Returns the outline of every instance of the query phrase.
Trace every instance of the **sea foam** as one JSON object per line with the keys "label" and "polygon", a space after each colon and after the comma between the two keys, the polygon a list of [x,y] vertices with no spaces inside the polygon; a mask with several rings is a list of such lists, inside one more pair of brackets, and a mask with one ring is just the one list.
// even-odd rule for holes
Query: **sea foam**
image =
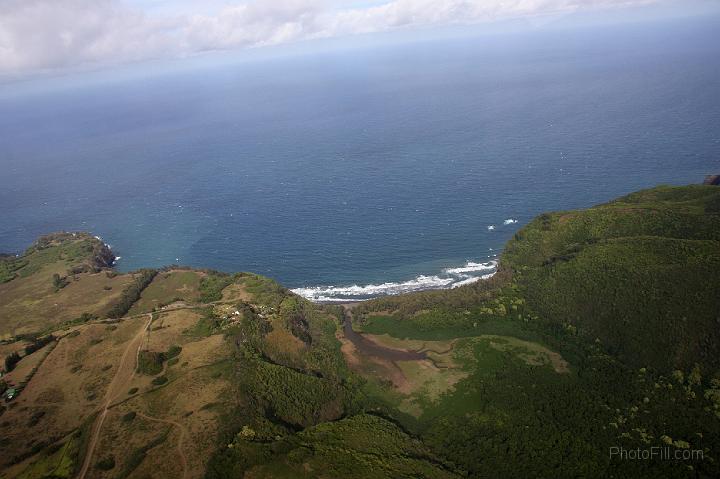
{"label": "sea foam", "polygon": [[474,272],[491,270],[495,269],[497,265],[497,261],[491,261],[483,263],[468,262],[464,267],[452,268],[448,268],[444,270],[445,273],[450,274],[460,274]]}
{"label": "sea foam", "polygon": [[332,302],[361,301],[387,295],[395,295],[426,290],[455,288],[493,277],[498,264],[495,260],[483,263],[468,261],[463,267],[446,268],[436,275],[420,275],[413,279],[401,282],[388,282],[376,284],[340,286],[319,286],[296,288],[291,291],[312,301],[319,302]]}

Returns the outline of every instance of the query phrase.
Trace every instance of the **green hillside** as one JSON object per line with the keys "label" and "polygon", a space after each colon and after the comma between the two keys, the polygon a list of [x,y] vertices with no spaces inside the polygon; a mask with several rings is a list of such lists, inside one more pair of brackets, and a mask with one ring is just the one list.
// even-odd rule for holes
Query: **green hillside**
{"label": "green hillside", "polygon": [[[506,347],[502,355],[475,339],[473,372],[415,418],[404,422],[440,454],[474,477],[717,477],[720,439],[720,188],[705,186],[663,187],[642,191],[590,209],[543,214],[519,231],[504,249],[500,272],[489,281],[451,291],[434,291],[370,301],[354,309],[355,330],[413,340],[472,338],[494,335],[534,341],[558,352],[570,365],[570,374],[553,374],[545,367],[525,364]],[[608,455],[611,446],[640,449],[667,446],[674,450],[703,449],[703,461],[622,461]]]}
{"label": "green hillside", "polygon": [[[505,248],[498,273],[491,279],[456,289],[382,298],[346,307],[310,303],[264,276],[173,267],[119,274],[109,266],[113,256],[101,242],[85,234],[57,234],[42,238],[22,256],[0,258],[0,353],[6,358],[2,389],[15,388],[17,397],[0,405],[0,477],[75,477],[90,456],[86,478],[163,477],[356,478],[720,477],[720,188],[708,186],[654,187],[590,209],[543,214],[521,229]],[[629,460],[611,452],[663,448],[671,459]],[[346,320],[383,354],[368,352],[341,327]],[[107,414],[101,430],[96,421],[103,409]]]}
{"label": "green hillside", "polygon": [[682,188],[661,187],[632,194],[607,204],[582,211],[561,212],[541,215],[516,234],[503,253],[503,266],[511,269],[521,293],[535,313],[548,322],[572,328],[589,340],[596,339],[612,353],[633,367],[652,367],[666,372],[675,369],[688,369],[697,363],[704,371],[715,373],[720,367],[720,311],[717,306],[720,295],[720,189],[706,186],[691,186]]}

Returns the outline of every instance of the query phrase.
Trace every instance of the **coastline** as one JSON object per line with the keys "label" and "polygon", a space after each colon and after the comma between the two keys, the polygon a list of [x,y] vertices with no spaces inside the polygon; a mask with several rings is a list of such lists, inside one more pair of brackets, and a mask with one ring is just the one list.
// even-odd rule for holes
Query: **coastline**
{"label": "coastline", "polygon": [[484,262],[466,261],[465,266],[443,268],[440,272],[430,275],[420,274],[414,278],[404,281],[374,284],[337,286],[333,285],[291,288],[292,292],[304,298],[317,303],[334,304],[341,304],[365,301],[384,296],[392,296],[423,291],[453,289],[491,278],[497,271],[498,263],[498,255],[494,253],[489,261]]}

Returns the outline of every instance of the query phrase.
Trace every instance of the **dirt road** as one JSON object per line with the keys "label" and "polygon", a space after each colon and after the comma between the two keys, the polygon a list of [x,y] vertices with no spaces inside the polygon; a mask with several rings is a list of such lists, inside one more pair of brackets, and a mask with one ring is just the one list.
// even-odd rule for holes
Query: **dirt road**
{"label": "dirt road", "polygon": [[185,479],[187,476],[187,458],[183,450],[183,444],[184,438],[186,434],[186,430],[184,426],[177,422],[169,420],[155,418],[139,412],[138,411],[136,415],[148,420],[168,424],[177,427],[180,431],[180,435],[178,439],[177,450],[181,460],[183,471],[182,478]]}
{"label": "dirt road", "polygon": [[127,393],[130,382],[135,374],[138,357],[143,344],[144,337],[152,321],[152,314],[148,314],[148,321],[137,334],[129,343],[122,355],[118,369],[109,386],[104,397],[104,402],[99,415],[93,425],[86,455],[81,469],[78,475],[78,479],[84,479],[91,464],[94,450],[97,444],[102,427],[110,406],[114,399],[122,395]]}

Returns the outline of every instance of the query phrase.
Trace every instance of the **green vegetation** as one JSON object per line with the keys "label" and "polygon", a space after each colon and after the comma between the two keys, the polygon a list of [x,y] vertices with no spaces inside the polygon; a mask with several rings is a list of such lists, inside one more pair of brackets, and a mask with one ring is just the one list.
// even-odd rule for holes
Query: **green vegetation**
{"label": "green vegetation", "polygon": [[667,373],[675,369],[689,370],[697,362],[706,371],[714,372],[720,370],[720,331],[717,327],[717,299],[720,295],[720,216],[717,210],[720,191],[713,187],[691,186],[682,188],[662,187],[636,193],[609,203],[580,212],[553,213],[540,217],[521,230],[509,244],[503,257],[503,264],[513,270],[520,291],[536,314],[556,327],[568,327],[587,340],[593,341],[597,338],[611,353],[635,368],[650,366]]}
{"label": "green vegetation", "polygon": [[168,382],[168,378],[164,375],[156,377],[150,382],[154,385],[158,386],[162,385]]}
{"label": "green vegetation", "polygon": [[222,290],[232,283],[233,279],[231,275],[217,272],[211,272],[201,279],[200,284],[200,302],[207,303],[222,299]]}
{"label": "green vegetation", "polygon": [[137,370],[140,373],[148,375],[156,375],[163,371],[163,363],[167,360],[176,358],[182,351],[182,347],[178,345],[172,345],[166,352],[162,352],[143,350],[139,352]]}
{"label": "green vegetation", "polygon": [[[720,189],[711,187],[660,188],[636,193],[590,210],[543,214],[516,234],[501,258],[501,271],[492,281],[453,290],[379,299],[362,304],[353,310],[357,330],[420,340],[468,337],[455,343],[452,360],[470,374],[434,401],[421,391],[402,403],[417,413],[413,419],[392,410],[397,398],[386,403],[389,414],[418,436],[428,447],[472,477],[658,477],[717,477],[720,448],[720,331],[717,327],[720,277]],[[558,352],[571,364],[571,374],[558,374],[546,365],[535,365],[509,346],[469,337],[482,334],[497,334],[539,342]],[[703,461],[624,461],[609,457],[609,447],[645,448],[668,446],[674,449],[703,450]]]}
{"label": "green vegetation", "polygon": [[135,411],[130,411],[122,416],[122,421],[125,422],[130,422],[134,420],[136,416],[137,415]]}
{"label": "green vegetation", "polygon": [[107,314],[108,317],[113,318],[119,318],[123,317],[140,297],[142,292],[151,282],[157,273],[157,270],[147,269],[141,269],[132,283],[125,289],[117,303],[111,308]]}
{"label": "green vegetation", "polygon": [[[508,244],[493,279],[455,289],[381,298],[352,307],[353,328],[378,344],[413,353],[369,357],[360,342],[350,343],[341,333],[342,307],[311,304],[269,279],[246,273],[228,275],[211,271],[141,270],[111,309],[111,318],[146,311],[176,299],[214,304],[152,315],[178,319],[157,329],[157,335],[183,334],[156,344],[174,344],[165,351],[139,351],[138,372],[152,376],[152,388],[139,398],[137,387],[129,390],[123,407],[141,408],[154,395],[149,414],[156,414],[181,385],[192,384],[193,402],[176,404],[186,420],[216,418],[217,449],[207,463],[207,477],[503,478],[508,477],[720,477],[720,187],[662,187],[639,192],[587,210],[543,214],[519,231]],[[49,290],[50,275],[65,268],[92,267],[101,243],[84,237],[62,235],[42,238],[21,257],[0,257],[0,283],[20,284],[29,272],[45,268],[42,285]],[[17,463],[38,453],[22,477],[72,477],[84,457],[93,414],[72,438],[46,437],[28,442],[27,451],[12,458]],[[123,434],[138,434],[130,455],[108,450],[97,453],[94,474],[126,478],[169,436],[157,422],[135,421],[140,409],[121,415]],[[613,446],[630,450],[668,447],[672,451],[702,451],[703,460],[621,460],[608,454]],[[21,427],[52,427],[50,406],[35,404],[13,408],[11,403],[4,416],[22,413]],[[56,339],[54,335],[23,336],[28,343],[4,349],[8,371],[21,359],[14,349],[30,354]],[[92,331],[132,338],[128,322],[119,322],[113,333],[96,323],[77,327],[88,331],[83,347],[99,336]],[[95,368],[81,368],[83,351],[73,351],[74,380],[111,362],[104,357]],[[217,346],[223,340],[223,357],[200,342]],[[183,370],[163,371],[182,357]],[[83,323],[96,318],[88,313],[72,322]],[[114,343],[112,338],[92,350],[98,352]],[[76,289],[74,285],[52,296],[57,298]]]}
{"label": "green vegetation", "polygon": [[376,416],[361,414],[349,418],[312,427],[296,435],[269,443],[265,441],[268,425],[262,425],[256,430],[249,426],[243,427],[228,448],[227,454],[235,460],[230,475],[222,476],[227,471],[217,471],[211,467],[207,477],[239,477],[243,471],[250,471],[251,477],[268,478],[324,477],[351,478],[456,478],[461,476],[455,473],[451,465],[444,462],[419,441],[411,437],[391,422]]}
{"label": "green vegetation", "polygon": [[287,297],[288,291],[272,279],[258,275],[247,273],[236,275],[236,281],[244,287],[248,293],[252,295],[255,302],[265,305],[270,308],[277,308],[282,300]]}
{"label": "green vegetation", "polygon": [[171,345],[165,354],[165,359],[171,359],[175,358],[181,353],[182,349],[182,347],[178,345]]}
{"label": "green vegetation", "polygon": [[138,360],[137,371],[142,374],[151,375],[159,374],[163,369],[163,364],[165,360],[165,353],[152,351],[142,350],[138,356]]}
{"label": "green vegetation", "polygon": [[0,284],[10,281],[17,276],[16,272],[28,264],[27,260],[11,255],[0,255]]}
{"label": "green vegetation", "polygon": [[387,334],[399,338],[433,340],[441,340],[462,337],[477,336],[485,334],[511,335],[523,338],[537,338],[537,334],[527,327],[524,322],[516,321],[493,312],[489,313],[482,312],[480,307],[475,309],[456,312],[441,310],[434,310],[421,313],[406,319],[399,319],[400,315],[373,315],[365,317],[362,323],[356,323],[355,330],[371,334]]}
{"label": "green vegetation", "polygon": [[78,442],[75,437],[71,437],[63,443],[48,447],[41,453],[39,458],[35,461],[18,476],[19,479],[38,479],[51,477],[54,478],[68,478],[73,477],[74,458],[78,447]]}
{"label": "green vegetation", "polygon": [[53,283],[53,287],[54,287],[56,292],[63,288],[69,284],[67,277],[61,277],[58,273],[54,273],[52,279]]}
{"label": "green vegetation", "polygon": [[[240,312],[239,321],[226,331],[236,349],[237,362],[232,374],[242,406],[228,417],[226,435],[229,439],[247,436],[251,427],[253,440],[244,442],[242,447],[234,448],[222,447],[210,461],[208,477],[236,477],[271,458],[272,453],[286,448],[284,437],[294,441],[294,432],[328,421],[333,421],[360,410],[360,379],[351,373],[345,364],[335,333],[337,324],[335,319],[317,306],[298,298],[269,280],[243,275],[237,279],[255,299],[252,306],[244,303],[236,306]],[[298,338],[292,331],[293,325],[301,328],[306,341]],[[278,342],[289,339],[294,346],[284,350]]]}
{"label": "green vegetation", "polygon": [[21,360],[21,357],[18,352],[14,352],[5,357],[5,371],[8,372],[12,371],[15,367],[17,363]]}
{"label": "green vegetation", "polygon": [[126,459],[120,472],[116,477],[119,479],[127,478],[143,461],[149,451],[165,442],[170,431],[169,429],[142,447],[135,449]]}
{"label": "green vegetation", "polygon": [[140,298],[132,307],[129,311],[129,315],[145,312],[149,312],[177,301],[196,302],[200,299],[200,289],[201,273],[196,271],[173,270],[165,271],[161,270],[155,277],[151,283],[143,290]]}
{"label": "green vegetation", "polygon": [[221,325],[221,319],[215,313],[212,307],[205,307],[202,311],[202,316],[192,328],[190,328],[183,333],[187,335],[198,338],[207,337],[217,332]]}
{"label": "green vegetation", "polygon": [[[26,277],[53,263],[61,262],[67,266],[67,272],[72,275],[81,272],[94,272],[111,265],[114,257],[106,245],[99,240],[86,233],[56,233],[41,237],[20,256],[4,255],[0,256],[0,283],[8,282],[17,277]],[[59,289],[67,284],[64,277],[57,273],[58,283],[53,285]]]}
{"label": "green vegetation", "polygon": [[73,433],[73,438],[76,442],[77,446],[74,450],[72,456],[72,477],[78,474],[82,465],[82,461],[86,454],[92,432],[92,427],[99,413],[98,412],[94,412],[86,417],[79,428]]}
{"label": "green vegetation", "polygon": [[51,335],[35,339],[32,343],[28,344],[24,349],[27,356],[38,350],[44,347],[48,344],[56,340],[55,336]]}
{"label": "green vegetation", "polygon": [[97,462],[95,467],[98,469],[105,471],[112,470],[115,466],[116,465],[115,460],[113,456],[108,456],[103,458]]}

